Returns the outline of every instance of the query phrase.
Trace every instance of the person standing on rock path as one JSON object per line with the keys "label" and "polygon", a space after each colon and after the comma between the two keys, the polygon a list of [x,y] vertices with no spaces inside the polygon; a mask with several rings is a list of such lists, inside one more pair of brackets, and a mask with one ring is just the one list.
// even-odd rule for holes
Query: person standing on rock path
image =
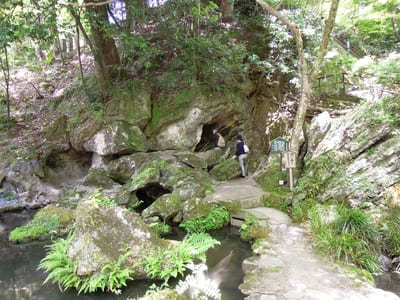
{"label": "person standing on rock path", "polygon": [[249,149],[247,145],[245,143],[242,136],[240,135],[239,134],[237,138],[236,151],[235,156],[238,157],[241,169],[241,177],[246,177],[247,173],[246,166],[247,165],[246,161],[245,161],[248,155]]}

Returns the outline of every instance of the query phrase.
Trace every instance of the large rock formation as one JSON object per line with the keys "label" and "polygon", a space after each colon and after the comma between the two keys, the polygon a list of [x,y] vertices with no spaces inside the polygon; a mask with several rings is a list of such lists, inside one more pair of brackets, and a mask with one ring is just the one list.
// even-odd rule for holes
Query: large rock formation
{"label": "large rock formation", "polygon": [[325,201],[330,199],[347,201],[353,206],[368,205],[386,205],[385,192],[392,186],[400,181],[400,110],[390,101],[397,101],[393,100],[380,100],[380,102],[368,102],[338,118],[333,119],[325,112],[314,118],[308,131],[308,152],[305,158],[306,170],[305,176],[300,181],[301,185],[305,188],[303,196],[315,190],[318,200]]}
{"label": "large rock formation", "polygon": [[134,278],[145,278],[146,276],[142,266],[136,264],[142,260],[150,251],[160,247],[167,247],[168,243],[156,237],[152,231],[144,224],[139,215],[128,210],[117,206],[100,206],[93,197],[80,203],[76,211],[76,218],[75,229],[68,249],[67,254],[77,265],[76,273],[80,276],[96,276],[106,264],[116,262],[121,255],[125,254],[128,248],[132,253],[126,260],[125,265],[134,268]]}

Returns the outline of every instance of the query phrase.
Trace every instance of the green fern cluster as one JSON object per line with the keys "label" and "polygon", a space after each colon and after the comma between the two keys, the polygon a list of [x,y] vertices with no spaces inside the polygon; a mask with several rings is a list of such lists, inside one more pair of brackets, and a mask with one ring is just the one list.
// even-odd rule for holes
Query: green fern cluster
{"label": "green fern cluster", "polygon": [[162,222],[156,222],[154,223],[149,224],[149,227],[153,230],[156,235],[160,237],[161,236],[166,235],[172,232],[170,226]]}
{"label": "green fern cluster", "polygon": [[76,274],[77,266],[73,260],[67,256],[67,251],[71,238],[70,236],[66,239],[60,239],[49,246],[49,251],[45,258],[40,262],[39,269],[43,269],[49,273],[44,283],[51,281],[53,283],[59,283],[64,289],[75,288],[78,292],[91,293],[99,290],[103,291],[108,290],[119,295],[121,286],[126,286],[126,281],[134,279],[131,276],[133,271],[128,268],[123,268],[122,266],[125,261],[132,253],[131,251],[127,251],[122,255],[121,255],[116,263],[110,263],[104,266],[100,274],[95,278],[79,276]]}
{"label": "green fern cluster", "polygon": [[162,279],[166,285],[171,277],[183,276],[187,265],[195,259],[199,259],[204,262],[206,258],[205,252],[210,248],[218,244],[219,242],[206,233],[198,233],[186,236],[182,243],[177,246],[171,246],[166,250],[160,248],[151,252],[151,254],[146,257],[142,263],[147,274],[150,278],[157,279]]}
{"label": "green fern cluster", "polygon": [[180,224],[180,227],[183,227],[189,234],[194,233],[206,232],[209,231],[219,229],[229,224],[230,220],[230,215],[228,211],[225,207],[214,207],[206,217],[202,217],[187,221]]}

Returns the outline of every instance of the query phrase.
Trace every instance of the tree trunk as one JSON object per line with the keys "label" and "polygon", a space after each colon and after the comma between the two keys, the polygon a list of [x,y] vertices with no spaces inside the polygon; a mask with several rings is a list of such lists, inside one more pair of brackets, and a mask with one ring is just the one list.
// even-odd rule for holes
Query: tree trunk
{"label": "tree trunk", "polygon": [[6,90],[5,88],[6,93],[7,113],[7,118],[10,119],[10,98],[9,93],[10,73],[8,56],[8,52],[6,44],[3,48],[5,56],[5,61],[3,61],[0,57],[0,62],[3,73],[5,84]]}
{"label": "tree trunk", "polygon": [[[287,26],[292,33],[294,37],[298,54],[298,66],[301,77],[301,84],[300,99],[293,126],[290,149],[296,153],[296,158],[298,155],[300,146],[299,141],[303,133],[303,127],[307,111],[312,94],[308,72],[308,67],[304,55],[304,48],[301,33],[297,27],[293,24],[284,16],[268,4],[261,0],[256,0],[267,12],[276,17],[284,24]],[[321,45],[319,49],[317,61],[311,75],[311,81],[319,69],[326,54],[330,35],[335,21],[339,0],[332,0],[329,16],[324,29],[323,38]]]}
{"label": "tree trunk", "polygon": [[81,57],[80,37],[79,26],[77,22],[76,23],[76,31],[77,35],[76,44],[77,51],[79,63],[80,74],[81,74],[82,85],[86,91],[86,89],[84,77],[82,64]]}
{"label": "tree trunk", "polygon": [[221,4],[222,20],[224,22],[232,22],[234,17],[234,0],[221,0]]}
{"label": "tree trunk", "polygon": [[[101,90],[104,96],[107,94],[107,90],[111,87],[111,80],[117,76],[119,72],[119,67],[120,65],[118,53],[113,39],[106,31],[104,27],[104,23],[107,23],[107,5],[98,5],[94,6],[90,5],[85,7],[89,14],[89,19],[93,40],[93,54],[95,59],[96,73]],[[85,0],[86,3],[91,3],[92,0]]]}

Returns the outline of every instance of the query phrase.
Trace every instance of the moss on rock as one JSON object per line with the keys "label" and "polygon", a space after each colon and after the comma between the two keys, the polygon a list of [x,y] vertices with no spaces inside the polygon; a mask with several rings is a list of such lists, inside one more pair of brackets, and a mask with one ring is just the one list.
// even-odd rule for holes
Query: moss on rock
{"label": "moss on rock", "polygon": [[10,233],[9,240],[13,242],[25,242],[38,239],[41,240],[49,238],[53,236],[59,236],[67,233],[74,221],[74,211],[70,209],[54,206],[56,205],[48,205],[37,213],[32,221],[31,221],[26,225],[16,228]]}
{"label": "moss on rock", "polygon": [[216,165],[210,172],[210,174],[214,176],[217,180],[222,181],[224,181],[232,179],[241,175],[240,165],[237,160],[226,160]]}

